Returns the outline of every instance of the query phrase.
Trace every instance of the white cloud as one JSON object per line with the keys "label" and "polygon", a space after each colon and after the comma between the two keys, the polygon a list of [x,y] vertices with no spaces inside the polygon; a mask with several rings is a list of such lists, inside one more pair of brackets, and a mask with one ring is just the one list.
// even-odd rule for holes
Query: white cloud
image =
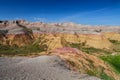
{"label": "white cloud", "polygon": [[33,19],[36,21],[45,22],[48,20],[45,18],[34,17]]}
{"label": "white cloud", "polygon": [[[75,20],[77,21],[77,20],[94,19],[95,17],[92,16],[92,17],[90,17],[91,15],[93,15],[94,13],[99,13],[102,12],[108,9],[107,8],[102,8],[103,9],[93,10],[93,11],[88,11],[88,12],[80,12],[75,14],[77,14],[70,15],[60,19],[59,22],[71,22]],[[86,16],[89,16],[89,17],[85,18]],[[97,17],[97,16],[96,17]]]}

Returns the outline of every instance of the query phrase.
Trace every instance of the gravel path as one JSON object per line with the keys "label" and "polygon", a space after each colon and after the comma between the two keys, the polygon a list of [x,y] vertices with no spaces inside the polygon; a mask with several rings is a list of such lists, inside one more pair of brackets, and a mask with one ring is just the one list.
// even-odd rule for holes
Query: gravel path
{"label": "gravel path", "polygon": [[101,80],[95,77],[89,76],[85,74],[81,74],[81,75],[76,72],[70,71],[66,66],[65,62],[60,59],[59,57],[55,56],[39,56],[41,57],[31,58],[18,57],[12,58],[2,58],[1,56],[0,61],[0,80]]}

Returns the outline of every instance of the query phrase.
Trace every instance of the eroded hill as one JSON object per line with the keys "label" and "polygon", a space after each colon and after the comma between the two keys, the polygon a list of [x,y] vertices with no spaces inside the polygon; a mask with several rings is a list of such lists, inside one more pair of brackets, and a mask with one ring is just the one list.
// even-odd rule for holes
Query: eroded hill
{"label": "eroded hill", "polygon": [[[46,46],[47,44],[48,49],[63,47],[66,46],[64,47],[69,46],[61,43],[66,43],[66,42],[71,44],[72,43],[85,43],[86,45],[91,47],[103,49],[104,48],[109,50],[112,45],[108,39],[117,40],[119,40],[119,27],[114,27],[114,30],[112,27],[94,26],[93,27],[88,25],[82,25],[71,23],[60,23],[62,24],[55,23],[51,23],[33,22],[35,23],[24,21],[26,20],[17,20],[15,21],[1,21],[0,24],[0,44],[4,45],[17,46],[23,46],[27,44],[38,42],[39,44],[44,43],[41,41],[45,41]],[[51,43],[53,44],[50,44]]]}
{"label": "eroded hill", "polygon": [[[72,23],[52,23],[32,22],[28,22],[24,20],[17,20],[13,21],[0,21],[0,56],[27,56],[31,56],[50,55],[56,55],[60,57],[68,63],[71,67],[71,69],[79,71],[81,73],[86,73],[90,75],[93,75],[105,80],[120,80],[119,76],[120,74],[119,65],[120,67],[120,55],[120,31],[119,33],[120,27],[118,26],[96,26],[84,25]],[[117,58],[119,60],[114,60]],[[115,61],[116,63],[113,62]]]}

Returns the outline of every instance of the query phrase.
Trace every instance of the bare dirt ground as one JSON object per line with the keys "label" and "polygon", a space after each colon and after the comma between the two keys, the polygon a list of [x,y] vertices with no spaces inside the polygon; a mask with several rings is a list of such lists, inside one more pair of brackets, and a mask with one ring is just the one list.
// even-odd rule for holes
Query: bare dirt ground
{"label": "bare dirt ground", "polygon": [[12,58],[4,57],[5,58],[1,57],[0,58],[0,80],[101,80],[95,77],[84,74],[80,74],[76,72],[72,71],[67,67],[65,62],[58,57],[56,56],[41,56],[39,57],[33,58],[17,57]]}

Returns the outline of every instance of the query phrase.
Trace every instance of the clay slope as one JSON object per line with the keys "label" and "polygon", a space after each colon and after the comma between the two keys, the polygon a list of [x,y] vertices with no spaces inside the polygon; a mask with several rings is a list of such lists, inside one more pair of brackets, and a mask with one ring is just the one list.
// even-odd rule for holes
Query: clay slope
{"label": "clay slope", "polygon": [[[104,48],[105,49],[109,49],[112,45],[109,41],[105,36],[100,34],[101,35],[91,34],[67,34],[61,33],[63,34],[57,33],[55,33],[51,34],[53,33],[45,34],[46,33],[42,34],[36,34],[35,32],[34,37],[36,37],[36,40],[40,39],[39,38],[44,41],[46,42],[44,43],[48,46],[48,50],[55,49],[55,48],[68,47],[69,45],[70,44],[75,43],[73,44],[85,43],[86,46],[91,47],[103,49]],[[40,41],[39,43],[41,43]]]}
{"label": "clay slope", "polygon": [[47,53],[50,55],[55,55],[59,56],[63,59],[69,63],[71,69],[79,71],[81,73],[88,73],[86,74],[97,76],[101,78],[101,79],[105,79],[105,75],[106,75],[106,79],[110,79],[110,80],[114,79],[115,80],[119,80],[120,78],[118,74],[116,74],[112,68],[113,67],[111,67],[106,63],[97,57],[93,55],[88,54],[80,51],[75,48],[60,48],[53,50]]}

